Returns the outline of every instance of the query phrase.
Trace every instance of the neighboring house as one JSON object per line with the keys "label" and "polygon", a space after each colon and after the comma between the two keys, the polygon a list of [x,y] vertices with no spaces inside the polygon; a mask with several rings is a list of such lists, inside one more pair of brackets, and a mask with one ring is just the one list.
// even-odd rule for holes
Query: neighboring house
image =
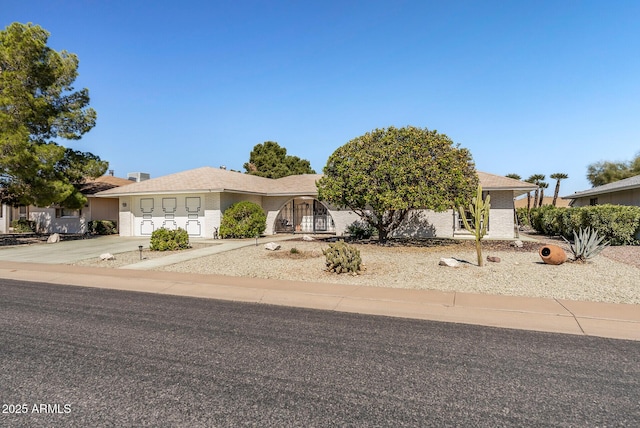
{"label": "neighboring house", "polygon": [[570,205],[575,207],[608,204],[619,205],[640,206],[640,175],[610,183],[583,191],[576,192],[572,195],[564,196],[561,198],[571,200]]}
{"label": "neighboring house", "polygon": [[[316,182],[322,175],[297,175],[276,179],[265,178],[218,168],[202,167],[100,192],[94,196],[101,198],[119,198],[119,232],[121,236],[148,236],[155,230],[163,227],[170,229],[183,228],[193,237],[213,237],[220,225],[223,212],[235,202],[250,201],[260,205],[267,215],[266,235],[281,233],[327,233],[343,235],[348,225],[360,218],[348,209],[340,209],[317,199]],[[488,237],[512,239],[514,235],[514,197],[536,189],[536,185],[500,176],[479,172],[480,182],[485,192],[491,195],[491,210]],[[439,214],[425,210],[419,210],[400,227],[400,233],[426,237],[449,237],[468,234],[461,226],[461,221],[454,209]]]}
{"label": "neighboring house", "polygon": [[93,220],[110,220],[117,223],[119,217],[118,198],[96,198],[95,193],[135,183],[134,181],[107,175],[87,182],[80,186],[79,190],[87,197],[88,201],[82,209],[68,209],[57,206],[45,207],[26,206],[15,207],[2,206],[2,217],[0,217],[0,233],[9,233],[12,220],[24,218],[35,222],[36,231],[40,233],[86,233],[88,229],[88,223]]}
{"label": "neighboring house", "polygon": [[[515,209],[522,208],[526,208],[528,205],[527,197],[515,199]],[[556,201],[556,207],[568,207],[570,202],[559,197]],[[553,196],[543,196],[543,206],[552,205],[553,201]],[[531,208],[533,208],[533,195],[531,195]]]}

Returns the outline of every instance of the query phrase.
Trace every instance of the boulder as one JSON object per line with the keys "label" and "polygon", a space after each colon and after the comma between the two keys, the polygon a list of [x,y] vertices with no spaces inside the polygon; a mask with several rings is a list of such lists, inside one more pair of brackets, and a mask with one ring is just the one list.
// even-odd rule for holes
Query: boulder
{"label": "boulder", "polygon": [[499,257],[495,256],[487,256],[487,261],[496,263],[500,263],[501,261],[501,259]]}
{"label": "boulder", "polygon": [[522,248],[523,246],[523,242],[520,240],[516,240],[512,242],[511,245],[517,248]]}
{"label": "boulder", "polygon": [[458,267],[461,265],[460,264],[456,259],[450,258],[446,258],[442,257],[444,258],[440,258],[439,265],[442,266],[454,267]]}
{"label": "boulder", "polygon": [[312,237],[308,235],[303,235],[302,240],[305,241],[313,241],[316,240]]}
{"label": "boulder", "polygon": [[265,243],[264,247],[266,250],[273,251],[280,249],[281,247],[280,245],[275,243],[276,242],[270,242],[266,244]]}
{"label": "boulder", "polygon": [[114,260],[115,258],[113,254],[109,253],[104,253],[99,256],[101,261],[110,260]]}
{"label": "boulder", "polygon": [[47,240],[47,243],[56,243],[60,242],[60,234],[58,233],[54,233],[49,236]]}

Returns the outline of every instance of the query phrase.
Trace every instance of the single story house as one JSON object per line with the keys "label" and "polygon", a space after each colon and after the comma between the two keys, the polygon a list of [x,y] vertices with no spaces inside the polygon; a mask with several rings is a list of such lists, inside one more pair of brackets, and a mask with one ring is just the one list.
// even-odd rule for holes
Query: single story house
{"label": "single story house", "polygon": [[561,197],[564,199],[570,199],[570,205],[575,207],[588,206],[607,204],[635,206],[640,206],[640,175],[632,177],[603,185],[592,188],[587,190],[575,192],[574,194]]}
{"label": "single story house", "polygon": [[79,187],[80,192],[87,197],[87,202],[82,209],[69,209],[56,206],[45,207],[25,206],[13,207],[2,205],[0,212],[0,233],[10,233],[11,221],[19,219],[31,220],[35,223],[36,232],[43,233],[61,233],[82,234],[87,232],[89,222],[93,220],[111,220],[117,223],[119,217],[118,198],[95,198],[96,193],[134,183],[134,181],[109,175],[105,175],[94,180],[88,181]]}
{"label": "single story house", "polygon": [[[185,229],[191,237],[212,238],[219,228],[224,211],[234,203],[241,201],[251,201],[261,206],[267,215],[266,235],[282,233],[328,233],[343,236],[347,227],[360,217],[347,209],[340,209],[317,199],[318,194],[316,184],[321,176],[316,174],[297,175],[276,179],[265,178],[213,167],[202,167],[99,192],[95,196],[99,198],[119,198],[119,232],[121,236],[148,236],[158,228]],[[479,172],[480,182],[485,192],[491,195],[491,208],[489,230],[487,236],[492,238],[513,239],[515,231],[514,212],[514,198],[525,193],[536,189],[536,185],[500,176]],[[438,213],[426,210],[418,210],[401,226],[398,233],[424,237],[450,237],[467,234],[454,210]]]}

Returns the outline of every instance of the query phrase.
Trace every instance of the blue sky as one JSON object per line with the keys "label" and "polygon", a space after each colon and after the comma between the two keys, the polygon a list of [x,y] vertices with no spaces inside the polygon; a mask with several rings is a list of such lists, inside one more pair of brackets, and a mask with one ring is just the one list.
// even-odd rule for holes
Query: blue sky
{"label": "blue sky", "polygon": [[255,144],[276,140],[288,153],[308,160],[319,173],[334,150],[352,139],[376,128],[410,125],[437,130],[470,150],[479,170],[496,174],[518,173],[524,178],[536,173],[565,172],[571,177],[562,184],[563,195],[591,187],[586,178],[587,165],[602,160],[627,161],[640,151],[640,2],[634,1],[258,1],[70,0],[22,1],[0,0],[0,25],[33,22],[50,31],[49,47],[76,53],[81,61],[75,88],[87,87],[98,116],[98,125],[80,141],[63,144],[101,156],[120,177],[135,171],[148,172],[154,177],[202,166],[226,166],[240,171]]}

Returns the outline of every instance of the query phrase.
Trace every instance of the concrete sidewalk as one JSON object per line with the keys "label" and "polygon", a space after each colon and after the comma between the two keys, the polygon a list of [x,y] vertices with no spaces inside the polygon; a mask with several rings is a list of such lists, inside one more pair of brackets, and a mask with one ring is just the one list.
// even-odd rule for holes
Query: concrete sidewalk
{"label": "concrete sidewalk", "polygon": [[640,305],[613,304],[562,300],[474,294],[425,290],[412,290],[252,278],[191,274],[133,269],[115,269],[0,261],[0,277],[9,279],[174,295],[279,305],[357,313],[471,324],[509,328],[634,340],[640,340]]}

